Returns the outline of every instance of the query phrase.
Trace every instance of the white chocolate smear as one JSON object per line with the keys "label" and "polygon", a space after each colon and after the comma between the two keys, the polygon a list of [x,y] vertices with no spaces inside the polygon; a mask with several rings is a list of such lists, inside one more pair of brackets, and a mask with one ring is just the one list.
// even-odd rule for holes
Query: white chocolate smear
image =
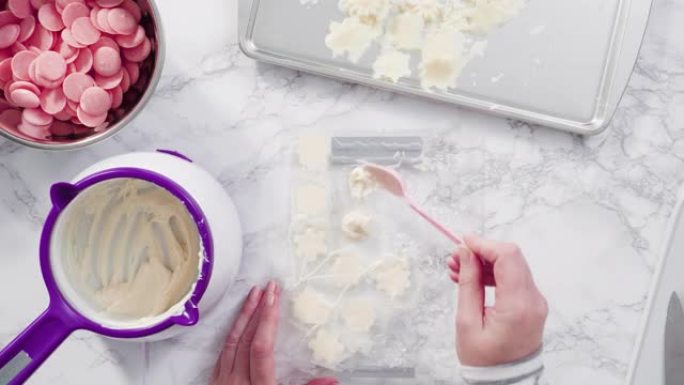
{"label": "white chocolate smear", "polygon": [[303,185],[296,188],[295,193],[295,208],[297,213],[309,216],[316,216],[325,214],[328,210],[328,200],[329,202],[328,190],[326,187],[318,185],[311,184],[309,185]]}
{"label": "white chocolate smear", "polygon": [[356,166],[350,173],[348,179],[348,184],[351,196],[357,200],[362,200],[365,198],[377,188],[377,184],[371,174],[366,170],[364,166]]}
{"label": "white chocolate smear", "polygon": [[410,285],[410,273],[408,261],[404,259],[393,258],[385,263],[374,271],[374,278],[378,289],[383,291],[393,298],[394,298],[402,294]]}
{"label": "white chocolate smear", "polygon": [[314,171],[320,171],[324,170],[328,167],[330,151],[330,141],[326,136],[320,135],[309,135],[300,137],[297,146],[296,152],[298,159],[300,165],[306,169]]}
{"label": "white chocolate smear", "polygon": [[200,256],[203,251],[196,225],[183,203],[165,189],[149,182],[137,179],[119,178],[97,184],[81,192],[60,216],[56,232],[63,241],[58,250],[64,263],[64,267],[67,278],[76,291],[102,311],[114,315],[132,319],[139,319],[160,315],[175,306],[181,306],[199,277]]}
{"label": "white chocolate smear", "polygon": [[370,46],[378,35],[377,30],[371,26],[362,23],[360,19],[356,17],[349,17],[340,22],[332,22],[329,27],[329,32],[325,39],[325,43],[328,48],[332,50],[334,57],[346,55],[351,62],[357,62]]}
{"label": "white chocolate smear", "polygon": [[345,215],[342,220],[342,230],[346,237],[351,240],[358,241],[368,237],[370,230],[370,225],[373,219],[372,216],[358,210],[354,210]]}
{"label": "white chocolate smear", "polygon": [[342,308],[342,316],[346,327],[351,331],[364,333],[370,331],[371,327],[375,324],[376,317],[375,308],[377,304],[370,300],[365,298],[354,298],[346,301]]}
{"label": "white chocolate smear", "polygon": [[293,298],[293,312],[296,319],[305,324],[314,325],[322,325],[327,323],[332,312],[332,307],[321,294],[311,287],[307,286]]}
{"label": "white chocolate smear", "polygon": [[337,255],[329,271],[332,276],[332,279],[335,284],[341,287],[352,286],[357,284],[363,275],[364,271],[364,265],[359,255],[353,252],[342,252]]}
{"label": "white chocolate smear", "polygon": [[382,78],[388,80],[393,83],[396,83],[400,78],[409,76],[411,72],[409,65],[410,59],[410,55],[393,49],[386,49],[383,53],[379,55],[373,65],[373,77],[378,79]]}
{"label": "white chocolate smear", "polygon": [[311,350],[314,361],[329,367],[336,367],[345,357],[345,345],[341,342],[338,334],[333,331],[323,329],[319,329],[313,338],[309,341],[308,345]]}

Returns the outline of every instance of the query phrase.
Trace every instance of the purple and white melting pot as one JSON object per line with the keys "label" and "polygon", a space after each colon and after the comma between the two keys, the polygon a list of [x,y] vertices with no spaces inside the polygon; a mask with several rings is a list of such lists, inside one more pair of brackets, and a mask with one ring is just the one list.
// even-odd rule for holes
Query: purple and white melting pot
{"label": "purple and white melting pot", "polygon": [[201,314],[211,310],[234,279],[239,268],[242,248],[240,224],[233,203],[216,180],[186,158],[173,152],[163,151],[154,153],[132,153],[107,159],[85,170],[70,183],[56,183],[51,187],[50,194],[53,206],[44,224],[40,244],[40,265],[49,296],[49,307],[0,353],[0,384],[19,384],[24,382],[74,330],[83,329],[112,338],[154,340],[170,337],[197,323]]}

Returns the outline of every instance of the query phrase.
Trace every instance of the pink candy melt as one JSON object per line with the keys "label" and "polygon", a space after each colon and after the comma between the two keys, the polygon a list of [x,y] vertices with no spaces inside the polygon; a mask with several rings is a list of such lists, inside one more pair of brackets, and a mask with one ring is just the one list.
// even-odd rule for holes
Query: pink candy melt
{"label": "pink candy melt", "polygon": [[39,98],[36,94],[31,91],[24,89],[17,89],[10,93],[10,97],[13,103],[20,107],[29,108],[34,108],[38,107],[40,103]]}
{"label": "pink candy melt", "polygon": [[88,17],[90,13],[90,9],[85,5],[81,3],[75,2],[67,5],[64,9],[61,15],[63,24],[67,27],[70,28],[74,21],[81,17]]}
{"label": "pink candy melt", "polygon": [[123,48],[131,48],[139,45],[145,38],[145,33],[144,29],[140,26],[138,26],[135,32],[129,35],[121,35],[116,37],[116,42]]}
{"label": "pink candy melt", "polygon": [[119,34],[126,35],[131,34],[135,32],[138,24],[134,17],[128,10],[121,8],[114,8],[108,12],[107,16],[110,27]]}
{"label": "pink candy melt", "polygon": [[63,85],[63,89],[64,93],[68,99],[75,102],[79,102],[84,91],[89,88],[95,85],[93,78],[86,74],[78,73],[73,73],[65,78]]}
{"label": "pink candy melt", "polygon": [[122,0],[97,0],[96,2],[100,7],[107,8],[111,8],[115,7],[119,5],[124,1]]}
{"label": "pink candy melt", "polygon": [[74,72],[87,73],[92,70],[93,62],[93,56],[92,51],[88,48],[82,48],[79,53],[75,61],[73,62],[74,66]]}
{"label": "pink candy melt", "polygon": [[[108,117],[120,115],[119,111],[110,116],[110,109],[120,109],[129,89],[139,81],[141,64],[150,54],[153,47],[140,22],[142,15],[141,9],[134,0],[5,0],[6,9],[0,11],[0,90],[9,106],[15,106],[16,118],[12,126],[25,135],[40,139],[56,136],[79,135],[108,128]],[[141,82],[149,77],[145,72]]]}
{"label": "pink candy melt", "polygon": [[99,115],[107,112],[112,107],[112,99],[110,94],[105,90],[99,87],[91,87],[86,89],[81,96],[79,107],[85,112],[92,115]]}
{"label": "pink candy melt", "polygon": [[135,47],[123,49],[123,55],[126,60],[133,62],[140,62],[144,60],[150,54],[151,50],[151,44],[149,39],[144,38],[141,44]]}
{"label": "pink candy melt", "polygon": [[38,76],[48,80],[53,81],[63,78],[66,73],[66,63],[63,57],[58,53],[54,51],[46,51],[37,56],[36,72]]}
{"label": "pink candy melt", "polygon": [[49,114],[54,115],[62,111],[66,104],[66,98],[61,88],[55,88],[53,89],[45,90],[40,96],[40,105],[43,111]]}
{"label": "pink candy melt", "polygon": [[104,46],[96,50],[93,57],[93,67],[97,73],[103,76],[111,76],[117,74],[120,70],[122,65],[120,56],[118,51],[108,46]]}
{"label": "pink candy melt", "polygon": [[15,54],[11,61],[11,65],[13,77],[19,80],[30,80],[29,73],[29,66],[38,56],[35,52],[27,50]]}
{"label": "pink candy melt", "polygon": [[90,114],[86,112],[80,107],[77,110],[77,116],[83,125],[90,127],[96,127],[104,123],[107,117],[107,113],[102,113],[98,115]]}
{"label": "pink candy melt", "polygon": [[23,110],[22,117],[25,121],[31,124],[36,125],[46,125],[52,123],[53,119],[53,116],[46,113],[38,108],[27,108]]}
{"label": "pink candy melt", "polygon": [[17,24],[8,24],[0,28],[0,48],[5,48],[9,47],[14,44],[17,40],[19,36],[20,32],[20,26]]}
{"label": "pink candy melt", "polygon": [[80,43],[85,45],[89,45],[94,43],[100,38],[101,34],[99,30],[94,27],[89,17],[80,17],[73,21],[71,28],[71,33],[75,40]]}
{"label": "pink candy melt", "polygon": [[112,89],[118,86],[122,83],[124,77],[125,69],[120,69],[117,73],[111,76],[106,76],[96,75],[95,81],[98,86],[106,90]]}
{"label": "pink candy melt", "polygon": [[51,3],[47,3],[42,5],[38,11],[38,19],[41,25],[48,30],[53,32],[60,31],[64,28],[64,24],[60,15],[55,7],[55,5]]}
{"label": "pink candy melt", "polygon": [[21,21],[20,26],[20,33],[18,37],[17,41],[22,42],[28,39],[32,35],[35,30],[36,22],[36,18],[30,15]]}
{"label": "pink candy melt", "polygon": [[47,30],[42,25],[38,24],[35,27],[34,33],[24,42],[27,46],[32,46],[37,48],[42,51],[48,50],[52,47],[54,40],[54,36],[52,32]]}
{"label": "pink candy melt", "polygon": [[7,6],[8,10],[13,13],[16,17],[21,19],[25,18],[31,14],[31,8],[29,0],[7,0]]}

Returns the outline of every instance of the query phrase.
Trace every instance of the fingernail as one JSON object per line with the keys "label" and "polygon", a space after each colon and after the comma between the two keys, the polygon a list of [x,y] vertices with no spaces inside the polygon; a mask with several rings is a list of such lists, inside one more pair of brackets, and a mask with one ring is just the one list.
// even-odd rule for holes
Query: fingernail
{"label": "fingernail", "polygon": [[248,299],[250,302],[257,301],[258,299],[257,297],[260,290],[258,287],[259,286],[253,286],[248,295]]}
{"label": "fingernail", "polygon": [[267,302],[268,306],[273,306],[275,302],[275,294],[276,286],[275,282],[272,280],[270,281],[269,281],[266,289],[267,293]]}
{"label": "fingernail", "polygon": [[457,253],[459,257],[459,261],[462,266],[468,266],[470,263],[470,253],[468,249],[462,248],[457,249]]}

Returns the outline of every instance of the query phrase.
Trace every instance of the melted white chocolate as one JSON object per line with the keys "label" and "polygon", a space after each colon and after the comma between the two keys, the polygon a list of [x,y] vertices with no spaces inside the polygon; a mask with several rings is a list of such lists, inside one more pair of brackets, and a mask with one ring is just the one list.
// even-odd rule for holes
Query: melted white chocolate
{"label": "melted white chocolate", "polygon": [[60,252],[67,278],[80,294],[102,311],[117,316],[134,319],[155,316],[165,312],[178,303],[190,292],[199,275],[200,256],[202,248],[196,225],[183,203],[166,190],[154,184],[142,180],[121,178],[100,183],[81,192],[60,217],[58,229],[62,241]]}

